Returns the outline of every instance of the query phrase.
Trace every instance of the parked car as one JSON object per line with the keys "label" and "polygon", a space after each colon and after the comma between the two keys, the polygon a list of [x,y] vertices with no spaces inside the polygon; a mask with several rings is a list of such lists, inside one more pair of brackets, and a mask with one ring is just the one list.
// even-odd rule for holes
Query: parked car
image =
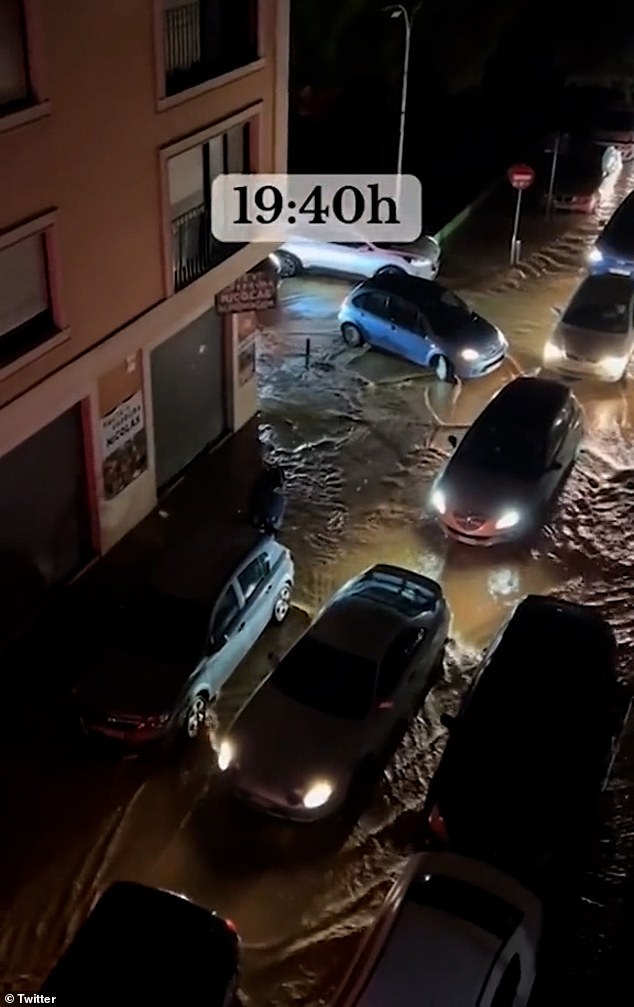
{"label": "parked car", "polygon": [[104,892],[39,991],[63,1003],[123,1004],[166,1003],[203,1003],[212,1007],[232,1007],[238,989],[240,945],[234,925],[181,895],[135,883],[119,881],[113,884]]}
{"label": "parked car", "polygon": [[574,861],[608,773],[624,710],[622,693],[616,674],[616,644],[612,630],[596,609],[555,598],[532,595],[520,602],[485,654],[455,718],[442,717],[450,732],[443,755],[430,783],[424,809],[427,844],[484,859],[519,877],[526,885],[544,884],[552,875],[563,876],[567,863]]}
{"label": "parked car", "polygon": [[627,276],[634,276],[634,191],[624,199],[611,216],[588,255],[589,272],[596,273],[610,272]]}
{"label": "parked car", "polygon": [[[571,149],[569,153],[562,154],[557,158],[553,190],[552,208],[556,210],[583,213],[594,213],[598,207],[600,198],[600,186],[606,175],[602,157],[603,151],[598,146],[589,146],[582,149]],[[550,168],[542,174],[543,192],[543,201],[547,199]],[[613,148],[613,154],[610,160],[612,164],[616,155]]]}
{"label": "parked car", "polygon": [[534,984],[542,932],[542,908],[537,898],[514,880],[487,865],[451,853],[424,853],[413,856],[391,889],[376,920],[364,938],[331,1007],[373,1007],[393,1004],[402,1007],[526,1007]]}
{"label": "parked car", "polygon": [[158,562],[143,588],[108,615],[102,646],[79,677],[76,690],[82,725],[87,733],[137,746],[178,734],[194,740],[204,723],[208,707],[270,622],[281,623],[288,613],[294,578],[294,566],[290,551],[274,539],[246,526],[234,525],[223,530],[214,526],[193,537],[186,545],[167,552]]}
{"label": "parked car", "polygon": [[410,252],[390,247],[382,247],[364,240],[345,242],[313,241],[299,237],[283,244],[271,257],[283,278],[305,272],[329,273],[357,277],[370,277],[385,273],[409,274],[429,279],[434,279],[440,268],[441,249],[437,241],[431,236],[424,236],[417,244],[416,251]]}
{"label": "parked car", "polygon": [[455,377],[474,378],[491,372],[503,362],[508,346],[506,339],[497,327],[476,313],[457,295],[437,282],[401,275],[384,275],[364,282],[353,289],[343,302],[338,316],[344,341],[351,346],[369,345],[401,356],[415,364],[432,369],[440,380],[453,381]]}
{"label": "parked car", "polygon": [[608,146],[617,148],[624,162],[628,162],[634,159],[634,108],[624,104],[618,104],[602,113],[593,133],[593,139],[599,146],[604,147]]}
{"label": "parked car", "polygon": [[624,377],[634,346],[634,320],[633,315],[634,279],[616,274],[601,274],[587,276],[576,290],[565,310],[555,309],[560,319],[545,346],[543,359],[545,367],[572,376],[586,376],[608,381],[617,381]]}
{"label": "parked car", "polygon": [[539,529],[547,518],[574,465],[581,443],[583,431],[582,411],[579,402],[569,388],[560,382],[536,377],[518,377],[502,388],[478,416],[460,443],[453,434],[448,441],[455,449],[433,484],[430,499],[432,511],[449,537],[464,543],[478,545],[492,545],[523,537]]}
{"label": "parked car", "polygon": [[376,565],[341,588],[241,710],[219,748],[218,766],[228,774],[233,792],[245,802],[272,815],[297,820],[315,820],[338,811],[361,781],[370,780],[388,754],[387,747],[398,726],[407,724],[442,671],[443,657],[449,622],[449,611],[438,584],[422,575],[393,566]]}

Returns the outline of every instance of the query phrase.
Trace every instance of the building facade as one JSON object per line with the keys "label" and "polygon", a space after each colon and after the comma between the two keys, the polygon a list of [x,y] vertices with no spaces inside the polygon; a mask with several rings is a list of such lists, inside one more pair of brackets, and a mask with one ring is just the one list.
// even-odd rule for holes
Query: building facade
{"label": "building facade", "polygon": [[154,507],[161,490],[201,451],[242,426],[256,411],[255,352],[249,318],[215,313],[215,294],[267,256],[264,245],[228,246],[212,238],[209,189],[216,174],[229,171],[285,171],[286,163],[289,0],[108,0],[0,0],[0,510],[0,581],[3,596],[29,592],[69,579],[120,539]]}

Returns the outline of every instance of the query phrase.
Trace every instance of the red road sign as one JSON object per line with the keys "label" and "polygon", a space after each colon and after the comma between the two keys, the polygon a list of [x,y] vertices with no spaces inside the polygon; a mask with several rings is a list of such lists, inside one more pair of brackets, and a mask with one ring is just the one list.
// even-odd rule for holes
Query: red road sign
{"label": "red road sign", "polygon": [[529,188],[535,179],[535,172],[530,166],[523,164],[512,165],[508,170],[507,175],[511,185],[515,188],[523,190]]}

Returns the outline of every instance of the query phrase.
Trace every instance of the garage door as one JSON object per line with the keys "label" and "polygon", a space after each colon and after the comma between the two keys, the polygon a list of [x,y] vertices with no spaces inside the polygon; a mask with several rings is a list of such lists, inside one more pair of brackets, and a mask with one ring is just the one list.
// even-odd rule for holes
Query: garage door
{"label": "garage door", "polygon": [[13,620],[28,618],[30,608],[36,606],[49,586],[65,579],[85,565],[93,555],[84,457],[81,410],[77,405],[0,459],[0,608],[1,636]]}
{"label": "garage door", "polygon": [[175,478],[190,461],[221,437],[226,432],[225,375],[221,320],[212,309],[178,334],[158,347],[152,354],[151,363],[153,412],[157,484],[161,488]]}

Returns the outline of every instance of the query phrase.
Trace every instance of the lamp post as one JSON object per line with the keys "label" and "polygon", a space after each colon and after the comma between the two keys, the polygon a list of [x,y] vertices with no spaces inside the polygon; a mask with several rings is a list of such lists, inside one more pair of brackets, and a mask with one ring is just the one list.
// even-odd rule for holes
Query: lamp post
{"label": "lamp post", "polygon": [[408,85],[411,40],[413,21],[418,9],[418,6],[410,13],[403,4],[395,4],[381,8],[384,12],[388,13],[392,19],[402,18],[405,31],[401,102],[399,124],[399,134],[397,164],[397,206],[400,201],[401,180],[403,164],[404,143]]}

